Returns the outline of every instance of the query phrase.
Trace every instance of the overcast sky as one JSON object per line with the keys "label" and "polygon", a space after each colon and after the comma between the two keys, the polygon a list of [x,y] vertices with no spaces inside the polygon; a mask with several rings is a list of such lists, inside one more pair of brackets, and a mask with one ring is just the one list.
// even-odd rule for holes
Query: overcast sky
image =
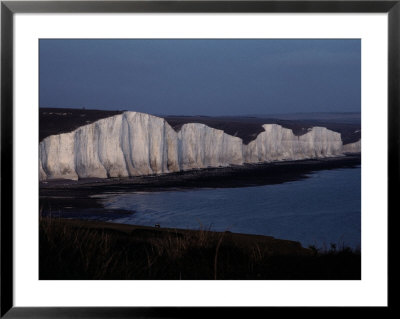
{"label": "overcast sky", "polygon": [[114,110],[133,110],[152,114],[215,115],[238,115],[306,112],[361,112],[361,40],[55,40],[41,39],[40,44],[40,107],[63,107]]}

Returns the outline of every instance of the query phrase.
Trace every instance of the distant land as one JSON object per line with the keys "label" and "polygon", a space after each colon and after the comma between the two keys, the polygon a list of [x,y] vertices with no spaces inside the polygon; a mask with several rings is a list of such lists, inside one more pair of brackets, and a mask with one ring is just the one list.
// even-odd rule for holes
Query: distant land
{"label": "distant land", "polygon": [[286,120],[309,120],[326,121],[330,121],[338,123],[361,123],[361,112],[309,112],[307,113],[286,113],[278,114],[259,114],[247,115],[250,116],[264,118],[270,118]]}

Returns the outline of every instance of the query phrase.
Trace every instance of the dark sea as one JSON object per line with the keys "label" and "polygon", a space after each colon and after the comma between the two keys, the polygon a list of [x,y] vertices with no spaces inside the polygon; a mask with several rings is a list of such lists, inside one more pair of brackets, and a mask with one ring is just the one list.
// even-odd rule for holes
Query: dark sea
{"label": "dark sea", "polygon": [[273,185],[233,188],[179,190],[156,192],[140,192],[108,196],[102,200],[106,208],[130,210],[135,212],[129,216],[110,220],[110,222],[150,226],[158,224],[162,227],[167,227],[189,229],[201,229],[273,236],[275,238],[299,241],[305,247],[313,245],[319,248],[329,248],[331,244],[349,246],[353,248],[360,248],[361,244],[361,167],[329,170],[324,170],[313,172],[305,179]]}

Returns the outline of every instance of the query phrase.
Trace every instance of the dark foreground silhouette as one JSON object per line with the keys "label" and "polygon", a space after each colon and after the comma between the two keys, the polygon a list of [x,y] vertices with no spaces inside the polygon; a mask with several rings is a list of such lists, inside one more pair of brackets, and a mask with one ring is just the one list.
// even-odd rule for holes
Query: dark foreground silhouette
{"label": "dark foreground silhouette", "polygon": [[161,228],[157,225],[153,227],[138,226],[45,217],[41,217],[39,225],[39,280],[74,280],[97,279],[121,280],[150,279],[188,280],[229,279],[274,279],[278,280],[309,279],[325,280],[330,279],[361,279],[361,253],[348,248],[331,245],[329,249],[319,250],[313,247],[304,248],[297,242],[277,239],[267,236],[240,234],[228,232],[214,232],[206,230],[184,230]]}

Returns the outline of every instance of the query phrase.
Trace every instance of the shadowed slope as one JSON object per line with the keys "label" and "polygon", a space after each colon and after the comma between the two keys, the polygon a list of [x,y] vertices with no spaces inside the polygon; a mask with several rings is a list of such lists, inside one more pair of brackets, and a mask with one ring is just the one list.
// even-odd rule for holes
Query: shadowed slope
{"label": "shadowed slope", "polygon": [[148,279],[165,279],[174,280],[179,279],[198,280],[221,279],[361,279],[361,254],[350,249],[331,247],[330,251],[320,252],[312,247],[305,249],[298,242],[276,239],[269,236],[250,235],[227,232],[212,232],[205,230],[194,231],[177,229],[160,228],[71,220],[41,218],[39,232],[39,278],[52,280],[69,279],[76,280],[99,279],[121,280]]}

